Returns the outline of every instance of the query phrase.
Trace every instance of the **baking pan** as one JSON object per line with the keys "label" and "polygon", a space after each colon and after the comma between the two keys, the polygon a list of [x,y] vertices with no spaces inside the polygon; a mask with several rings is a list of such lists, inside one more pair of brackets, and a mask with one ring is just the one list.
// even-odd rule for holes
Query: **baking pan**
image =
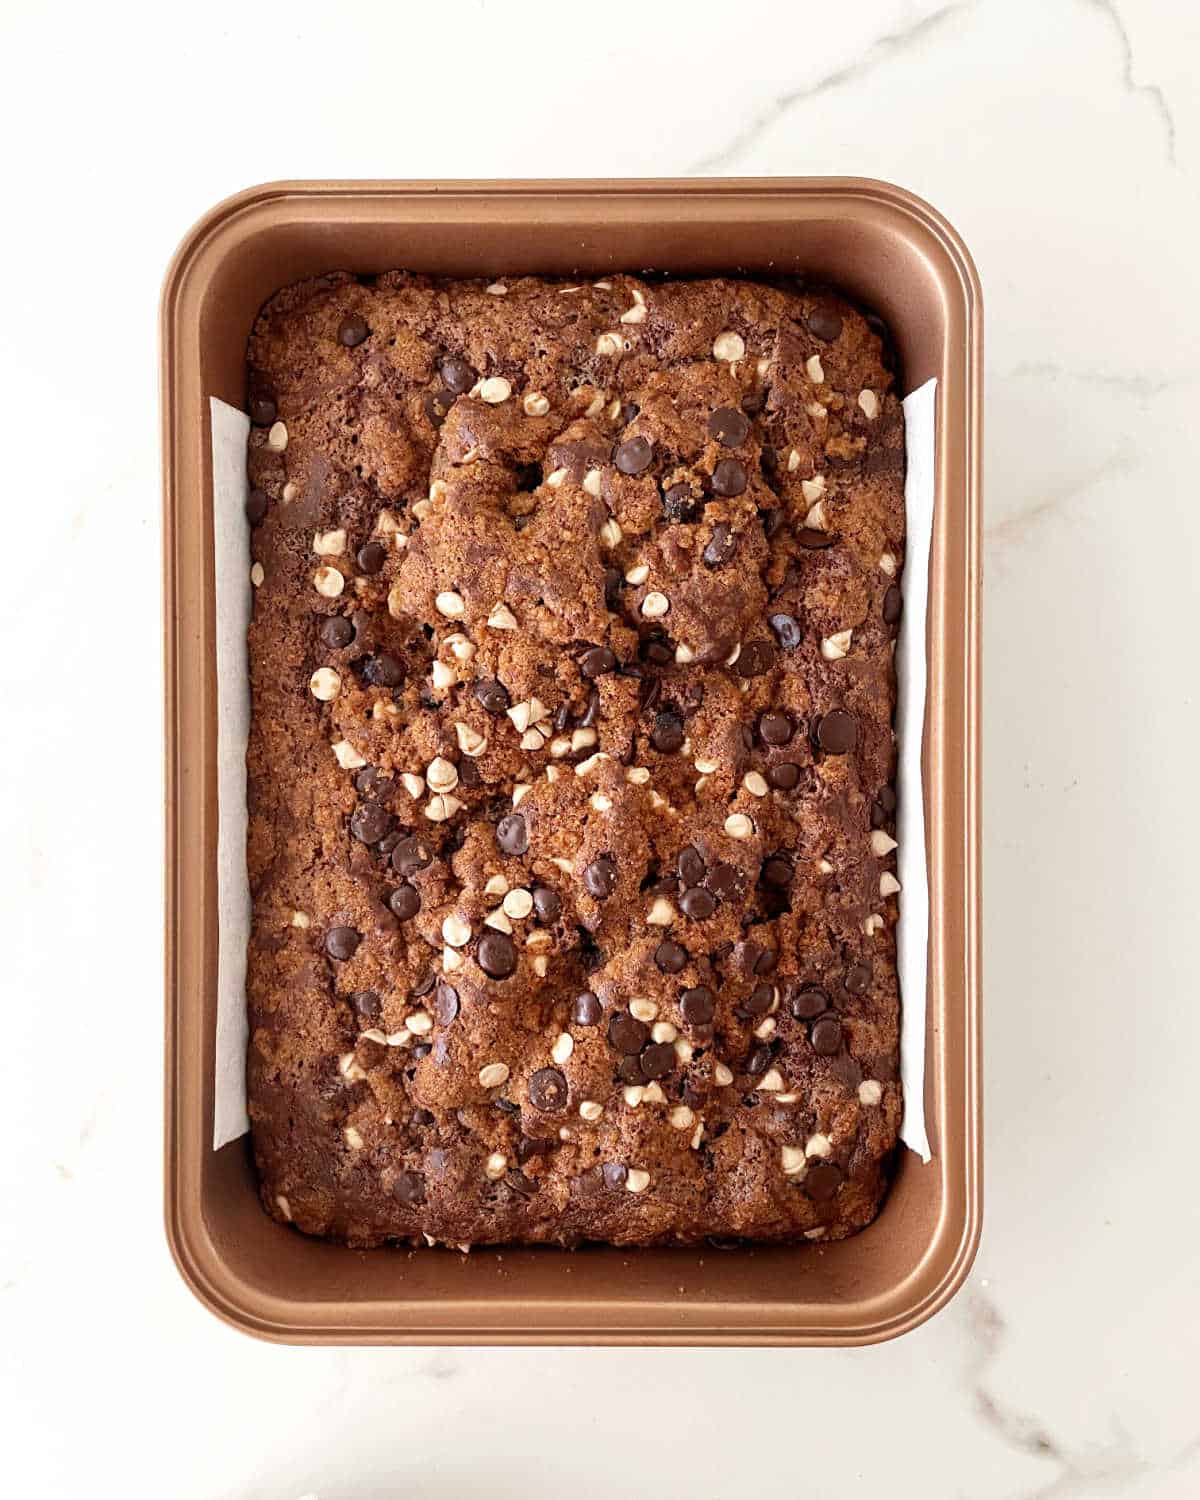
{"label": "baking pan", "polygon": [[[166,276],[161,309],[166,675],[166,1052],[165,1197],[168,1240],[183,1276],[203,1302],[236,1327],[266,1338],[302,1343],[371,1343],[836,1345],[877,1341],[913,1328],[944,1304],[964,1280],[977,1246],[981,1219],[981,1116],[979,1082],[979,614],[981,303],[976,271],[958,236],[934,210],[907,192],[876,181],[834,178],[585,182],[299,182],[256,187],[217,206],[185,237]],[[927,640],[929,670],[924,759],[930,891],[926,1112],[935,1156],[928,1165],[902,1148],[893,1187],[878,1220],[858,1237],[827,1245],[723,1249],[513,1248],[472,1252],[378,1250],[365,1254],[307,1238],[275,1223],[260,1210],[246,1139],[211,1151],[216,993],[216,714],[209,396],[242,405],[246,338],[259,307],[280,286],[334,268],[370,273],[398,267],[448,276],[533,272],[565,276],[648,269],[687,274],[816,274],[855,294],[887,319],[899,348],[908,391],[935,375],[939,382],[936,495]]]}

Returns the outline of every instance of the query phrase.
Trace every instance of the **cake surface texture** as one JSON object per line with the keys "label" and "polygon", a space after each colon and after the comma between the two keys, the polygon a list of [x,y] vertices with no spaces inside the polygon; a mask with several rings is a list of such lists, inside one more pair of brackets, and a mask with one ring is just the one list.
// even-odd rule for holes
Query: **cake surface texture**
{"label": "cake surface texture", "polygon": [[352,1245],[839,1239],[871,1222],[882,1200],[899,1123],[893,702],[904,536],[902,414],[882,326],[828,290],[736,280],[445,281],[394,272],[366,280],[338,272],[280,291],[259,315],[249,344],[251,582],[248,866],[254,907],[248,970],[250,1115],[264,1207],[278,1219]]}

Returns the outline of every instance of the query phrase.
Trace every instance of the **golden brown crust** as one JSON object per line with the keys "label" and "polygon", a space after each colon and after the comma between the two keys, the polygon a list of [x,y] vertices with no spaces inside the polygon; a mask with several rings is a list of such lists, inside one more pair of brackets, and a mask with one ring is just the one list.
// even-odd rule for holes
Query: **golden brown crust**
{"label": "golden brown crust", "polygon": [[261,314],[250,343],[251,481],[264,497],[252,549],[262,572],[250,634],[249,863],[255,914],[249,966],[251,1118],[266,1207],[304,1230],[367,1246],[388,1240],[685,1242],[713,1236],[837,1238],[870,1222],[880,1201],[901,1110],[894,955],[892,657],[903,541],[902,416],[876,332],[838,297],[729,280],[651,283],[622,275],[578,288],[531,278],[442,283],[394,272],[368,284],[339,273],[281,291]]}

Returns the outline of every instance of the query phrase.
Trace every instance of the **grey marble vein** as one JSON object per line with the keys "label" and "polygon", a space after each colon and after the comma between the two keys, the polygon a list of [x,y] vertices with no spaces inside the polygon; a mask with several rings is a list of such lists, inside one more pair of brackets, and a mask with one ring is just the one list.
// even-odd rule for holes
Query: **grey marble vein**
{"label": "grey marble vein", "polygon": [[1134,456],[1128,451],[1118,450],[1107,457],[1092,470],[1066,482],[1056,490],[1030,505],[1004,518],[986,526],[984,530],[985,539],[991,546],[1020,542],[1032,527],[1054,514],[1069,501],[1089,491],[1099,482],[1113,476],[1130,472],[1135,466]]}
{"label": "grey marble vein", "polygon": [[1132,95],[1143,95],[1151,101],[1162,123],[1166,139],[1167,159],[1172,167],[1178,168],[1176,149],[1176,125],[1170,104],[1163,89],[1157,84],[1136,82],[1134,76],[1134,60],[1131,40],[1114,0],[1089,0],[1093,6],[1109,19],[1120,43],[1123,55],[1123,84],[1126,92]]}
{"label": "grey marble vein", "polygon": [[684,170],[690,174],[717,172],[727,167],[739,158],[777,122],[793,108],[867,75],[915,46],[942,27],[951,17],[973,10],[978,0],[958,0],[898,31],[881,36],[858,58],[816,80],[781,95],[743,127],[725,146],[701,158]]}
{"label": "grey marble vein", "polygon": [[1024,361],[1002,373],[1000,378],[1011,380],[1034,379],[1067,379],[1099,389],[1106,389],[1144,399],[1155,397],[1184,384],[1193,383],[1191,379],[1183,380],[1154,379],[1144,374],[1123,375],[1114,373],[1072,368],[1050,361]]}

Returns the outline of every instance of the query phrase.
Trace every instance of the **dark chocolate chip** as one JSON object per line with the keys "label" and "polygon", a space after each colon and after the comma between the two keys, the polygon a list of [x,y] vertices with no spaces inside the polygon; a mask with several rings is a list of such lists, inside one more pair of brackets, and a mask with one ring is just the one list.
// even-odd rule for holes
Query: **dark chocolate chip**
{"label": "dark chocolate chip", "polygon": [[880,790],[877,801],[886,813],[890,815],[895,813],[897,806],[897,797],[894,788],[890,785],[884,785]]}
{"label": "dark chocolate chip", "polygon": [[252,424],[256,426],[271,426],[277,418],[277,406],[274,396],[265,392],[257,392],[251,395],[248,405],[248,410]]}
{"label": "dark chocolate chip", "polygon": [[847,970],[844,980],[845,989],[851,994],[863,994],[869,989],[872,977],[872,967],[869,961],[863,960],[853,965]]}
{"label": "dark chocolate chip", "polygon": [[499,717],[505,713],[510,705],[510,696],[505,686],[495,679],[479,679],[475,685],[474,692],[477,700],[489,714]]}
{"label": "dark chocolate chip", "polygon": [[529,1099],[535,1108],[546,1113],[557,1113],[565,1108],[568,1100],[568,1087],[566,1079],[562,1072],[555,1068],[546,1067],[538,1070],[531,1075],[529,1082]]}
{"label": "dark chocolate chip", "polygon": [[373,576],[382,571],[387,557],[387,549],[381,542],[373,540],[364,544],[357,553],[357,562],[359,570],[365,575]]}
{"label": "dark chocolate chip", "polygon": [[662,637],[649,637],[640,644],[639,653],[645,661],[658,666],[665,666],[673,662],[673,652]]}
{"label": "dark chocolate chip", "polygon": [[756,975],[761,975],[772,973],[778,965],[778,950],[771,948],[766,948],[756,955],[751,971]]}
{"label": "dark chocolate chip", "polygon": [[641,1053],[640,1061],[643,1075],[646,1079],[651,1080],[663,1077],[673,1069],[676,1063],[676,1057],[673,1045],[669,1043],[653,1043]]}
{"label": "dark chocolate chip", "polygon": [[620,1082],[627,1085],[638,1085],[646,1081],[642,1068],[640,1055],[628,1054],[621,1057],[617,1070],[617,1075]]}
{"label": "dark chocolate chip", "polygon": [[761,876],[763,883],[776,889],[785,889],[792,883],[794,871],[791,861],[783,855],[775,854],[765,860],[762,867]]}
{"label": "dark chocolate chip", "polygon": [[522,1135],[518,1142],[517,1151],[518,1161],[522,1164],[536,1157],[550,1154],[555,1148],[557,1143],[553,1140],[543,1139]]}
{"label": "dark chocolate chip", "polygon": [[729,561],[737,549],[737,540],[729,524],[719,520],[714,525],[711,538],[703,550],[703,561],[710,567],[720,566]]}
{"label": "dark chocolate chip", "polygon": [[802,1182],[803,1191],[813,1202],[824,1202],[830,1200],[837,1192],[843,1181],[843,1173],[836,1164],[823,1160],[818,1160],[810,1164]]}
{"label": "dark chocolate chip", "polygon": [[769,984],[761,984],[754,989],[744,1002],[744,1009],[749,1016],[756,1017],[765,1016],[771,1009],[775,996],[775,991],[773,986]]}
{"label": "dark chocolate chip", "polygon": [[321,628],[320,635],[323,643],[332,649],[342,649],[351,643],[355,633],[351,622],[342,616],[331,616],[325,620]]}
{"label": "dark chocolate chip", "polygon": [[370,684],[386,687],[395,687],[403,683],[406,675],[406,669],[403,661],[390,652],[383,651],[369,659],[364,670],[365,679]]}
{"label": "dark chocolate chip", "polygon": [[479,965],[488,976],[495,979],[504,979],[512,975],[517,967],[517,950],[511,938],[500,931],[489,931],[480,938],[477,949],[477,960]]}
{"label": "dark chocolate chip", "polygon": [[797,530],[795,534],[798,544],[806,550],[823,550],[833,546],[836,539],[831,533],[821,530],[805,527]]}
{"label": "dark chocolate chip", "polygon": [[432,852],[417,836],[410,836],[398,843],[392,851],[391,861],[394,871],[398,874],[406,877],[420,870],[427,868],[432,861]]}
{"label": "dark chocolate chip", "polygon": [[765,538],[770,541],[775,538],[784,525],[785,519],[782,509],[778,507],[774,507],[759,512]]}
{"label": "dark chocolate chip", "polygon": [[381,1003],[379,995],[373,990],[363,990],[351,994],[350,1003],[358,1021],[367,1027],[373,1026],[381,1018]]}
{"label": "dark chocolate chip", "polygon": [[762,675],[771,670],[774,663],[774,650],[767,640],[752,640],[743,646],[734,664],[733,671],[740,677],[747,679]]}
{"label": "dark chocolate chip", "polygon": [[605,1187],[614,1190],[624,1186],[628,1173],[626,1166],[620,1163],[605,1163],[601,1169]]}
{"label": "dark chocolate chip", "polygon": [[354,956],[361,940],[359,932],[354,928],[347,926],[335,926],[328,931],[325,940],[325,948],[330,957],[340,961],[348,960]]}
{"label": "dark chocolate chip", "polygon": [[416,984],[410,992],[410,999],[419,999],[429,995],[437,981],[437,974],[431,970],[425,977]]}
{"label": "dark chocolate chip", "polygon": [[360,314],[353,313],[345,316],[339,324],[338,333],[339,342],[348,348],[356,347],[368,337],[370,330],[364,318]]}
{"label": "dark chocolate chip", "polygon": [[524,816],[517,812],[504,816],[497,825],[496,832],[497,842],[502,852],[509,855],[518,856],[527,852],[529,845],[528,832]]}
{"label": "dark chocolate chip", "polygon": [[426,1202],[424,1177],[419,1173],[412,1171],[400,1171],[393,1180],[392,1191],[397,1200],[404,1205],[422,1205]]}
{"label": "dark chocolate chip", "polygon": [[560,734],[566,729],[571,720],[571,708],[569,700],[565,700],[559,706],[555,713],[553,720],[553,726],[555,733]]}
{"label": "dark chocolate chip", "polygon": [[683,1019],[689,1025],[697,1026],[711,1023],[715,1014],[715,995],[709,987],[701,985],[684,990],[680,997],[680,1008]]}
{"label": "dark chocolate chip", "polygon": [[434,1004],[434,1013],[438,1026],[449,1027],[458,1016],[460,1008],[460,999],[457,991],[446,981],[442,980],[437,983]]}
{"label": "dark chocolate chip", "polygon": [[619,612],[621,601],[621,591],[623,583],[623,577],[619,569],[609,568],[605,570],[605,603],[608,610],[614,613]]}
{"label": "dark chocolate chip", "polygon": [[350,819],[350,827],[352,835],[361,842],[368,844],[375,844],[387,834],[392,826],[393,821],[391,813],[380,802],[365,802],[356,808]]}
{"label": "dark chocolate chip", "polygon": [[707,429],[710,437],[725,446],[736,447],[745,441],[750,431],[750,423],[744,412],[733,408],[719,408],[712,413],[708,420]]}
{"label": "dark chocolate chip", "polygon": [[556,921],[561,913],[561,899],[556,891],[549,887],[539,885],[533,889],[532,896],[535,912],[541,921],[548,924]]}
{"label": "dark chocolate chip", "polygon": [[686,886],[698,885],[703,881],[707,866],[699,851],[693,846],[687,846],[677,856],[676,867],[680,878]]}
{"label": "dark chocolate chip", "polygon": [[481,776],[474,758],[464,757],[458,767],[460,782],[465,787],[476,787],[481,785]]}
{"label": "dark chocolate chip", "polygon": [[654,748],[663,754],[673,754],[682,747],[685,737],[682,720],[673,711],[665,710],[657,714],[651,736],[651,742]]}
{"label": "dark chocolate chip", "polygon": [[627,439],[617,446],[614,457],[614,464],[620,472],[627,475],[635,475],[641,473],[649,467],[653,458],[653,445],[643,436],[638,435]]}
{"label": "dark chocolate chip", "polygon": [[253,489],[247,498],[245,506],[245,513],[249,524],[253,527],[259,526],[265,518],[268,508],[268,496],[260,489]]}
{"label": "dark chocolate chip", "polygon": [[800,780],[800,767],[793,763],[786,763],[770,766],[765,773],[769,785],[775,789],[788,790],[794,789]]}
{"label": "dark chocolate chip", "polygon": [[831,1056],[838,1052],[842,1043],[842,1027],[836,1016],[824,1015],[813,1023],[810,1035],[813,1048],[820,1055]]}
{"label": "dark chocolate chip", "polygon": [[722,458],[715,466],[712,475],[712,488],[714,493],[725,498],[731,498],[741,495],[747,487],[747,474],[745,466],[737,458]]}
{"label": "dark chocolate chip", "polygon": [[598,900],[604,900],[611,896],[616,887],[618,875],[617,864],[608,854],[599,856],[584,869],[583,882],[588,893]]}
{"label": "dark chocolate chip", "polygon": [[598,1024],[602,1015],[602,1008],[599,1000],[593,993],[585,991],[576,996],[572,1005],[572,1021],[579,1026],[592,1027]]}
{"label": "dark chocolate chip", "polygon": [[810,310],[806,320],[809,330],[818,338],[826,342],[833,342],[840,336],[843,326],[842,318],[837,312],[830,308],[817,306]]}
{"label": "dark chocolate chip", "polygon": [[599,690],[594,687],[590,693],[585,709],[578,719],[578,725],[582,728],[594,727],[599,717],[601,700]]}
{"label": "dark chocolate chip", "polygon": [[782,711],[770,710],[761,715],[758,722],[758,733],[766,744],[777,747],[788,744],[794,735],[794,726],[789,715]]}
{"label": "dark chocolate chip", "polygon": [[680,908],[690,920],[705,920],[713,915],[716,909],[716,900],[709,892],[701,887],[695,887],[685,891],[679,902]]}
{"label": "dark chocolate chip", "polygon": [[663,495],[663,509],[666,519],[673,523],[685,523],[693,518],[698,500],[686,482],[677,482],[666,489]]}
{"label": "dark chocolate chip", "polygon": [[802,631],[794,617],[785,613],[776,613],[768,616],[768,623],[775,635],[780,648],[786,651],[794,650],[802,641]]}
{"label": "dark chocolate chip", "polygon": [[858,726],[855,717],[843,709],[834,709],[822,716],[816,725],[816,740],[821,749],[832,754],[845,754],[854,749],[858,738]]}
{"label": "dark chocolate chip", "polygon": [[[758,389],[747,392],[742,398],[740,403],[742,411],[748,415],[753,416],[761,412],[766,405],[768,394],[765,389]],[[771,449],[764,453],[764,466],[766,466],[767,454],[771,454]]]}
{"label": "dark chocolate chip", "polygon": [[747,882],[746,877],[741,869],[729,862],[720,862],[707,875],[704,882],[706,888],[722,901],[730,901],[740,899],[745,893]]}
{"label": "dark chocolate chip", "polygon": [[649,1039],[649,1028],[626,1011],[617,1011],[610,1018],[607,1030],[607,1037],[609,1044],[622,1054],[639,1054]]}
{"label": "dark chocolate chip", "polygon": [[760,1076],[765,1073],[770,1064],[772,1056],[770,1046],[764,1042],[759,1042],[752,1046],[744,1061],[743,1068],[746,1074],[752,1077]]}
{"label": "dark chocolate chip", "polygon": [[585,678],[592,679],[613,671],[617,665],[617,658],[614,652],[606,646],[595,646],[586,651],[579,661],[580,671]]}
{"label": "dark chocolate chip", "polygon": [[788,1003],[792,1015],[799,1020],[812,1020],[826,1011],[829,1007],[828,997],[820,987],[813,985],[806,985],[790,995]]}
{"label": "dark chocolate chip", "polygon": [[885,622],[890,625],[898,622],[902,613],[902,596],[900,588],[893,583],[888,588],[884,596],[882,608],[882,615]]}
{"label": "dark chocolate chip", "polygon": [[515,1193],[524,1198],[529,1198],[536,1194],[539,1185],[517,1169],[509,1169],[504,1175],[504,1183]]}
{"label": "dark chocolate chip", "polygon": [[450,356],[443,361],[440,368],[440,375],[446,387],[455,395],[465,394],[474,386],[478,374],[465,360],[457,356]]}
{"label": "dark chocolate chip", "polygon": [[687,951],[679,944],[671,940],[663,940],[655,950],[654,959],[656,965],[661,972],[669,974],[677,974],[687,965]]}
{"label": "dark chocolate chip", "polygon": [[454,394],[448,390],[442,389],[432,392],[426,393],[423,400],[423,405],[426,416],[434,426],[440,426],[450,410],[455,400]]}

